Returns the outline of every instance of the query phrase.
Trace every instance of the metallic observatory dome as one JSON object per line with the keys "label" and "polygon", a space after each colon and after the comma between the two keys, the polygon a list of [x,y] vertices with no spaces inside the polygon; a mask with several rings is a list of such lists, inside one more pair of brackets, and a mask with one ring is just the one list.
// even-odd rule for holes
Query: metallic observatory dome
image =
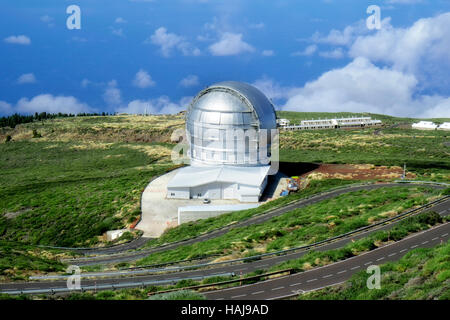
{"label": "metallic observatory dome", "polygon": [[268,164],[270,156],[270,129],[276,129],[276,115],[273,105],[265,95],[253,86],[245,83],[229,81],[215,84],[201,91],[193,100],[188,108],[186,116],[186,127],[187,137],[190,144],[190,156],[192,165],[228,165],[247,166],[264,165]]}

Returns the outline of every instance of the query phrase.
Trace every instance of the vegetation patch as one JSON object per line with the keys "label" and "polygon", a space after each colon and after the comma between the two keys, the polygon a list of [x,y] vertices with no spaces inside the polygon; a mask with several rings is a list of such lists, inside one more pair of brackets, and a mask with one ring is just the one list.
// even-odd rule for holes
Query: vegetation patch
{"label": "vegetation patch", "polygon": [[54,250],[43,250],[38,248],[4,241],[0,239],[0,280],[27,280],[29,275],[52,272],[60,272],[65,270],[65,266],[57,259],[64,255]]}
{"label": "vegetation patch", "polygon": [[299,272],[308,270],[312,268],[326,265],[335,262],[346,259],[377,248],[394,241],[398,241],[413,233],[428,229],[432,226],[442,222],[443,220],[441,216],[435,212],[429,211],[403,220],[390,230],[384,231],[379,231],[364,238],[350,243],[343,247],[338,249],[325,251],[318,251],[312,250],[300,258],[287,261],[271,268],[270,271],[281,270],[292,268]]}
{"label": "vegetation patch", "polygon": [[139,144],[112,143],[54,142],[41,141],[37,142],[22,141],[0,145],[0,169],[2,173],[0,177],[0,239],[35,244],[73,247],[80,246],[93,246],[103,239],[98,237],[108,230],[125,228],[140,216],[140,195],[152,177],[162,174],[172,167],[167,153],[159,152],[166,147],[159,144],[146,144],[141,147],[148,150],[153,148],[157,151],[150,155],[142,150]]}
{"label": "vegetation patch", "polygon": [[215,255],[228,256],[233,259],[263,252],[268,252],[297,247],[319,241],[363,227],[384,219],[383,213],[393,211],[397,214],[413,207],[427,203],[429,199],[436,197],[441,192],[428,187],[387,187],[375,190],[351,192],[301,208],[293,210],[263,223],[244,227],[234,228],[224,235],[198,243],[178,247],[174,249],[152,254],[138,261],[136,265],[145,265]]}

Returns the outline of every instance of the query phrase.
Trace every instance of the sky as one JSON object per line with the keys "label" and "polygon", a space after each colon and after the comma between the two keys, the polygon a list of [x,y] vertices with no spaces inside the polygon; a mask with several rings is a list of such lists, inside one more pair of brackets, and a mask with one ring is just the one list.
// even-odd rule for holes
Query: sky
{"label": "sky", "polygon": [[[29,114],[36,112],[67,113],[95,112],[160,113],[175,113],[184,109],[199,91],[214,83],[227,80],[242,81],[255,85],[272,100],[277,110],[381,113],[390,115],[427,118],[450,116],[450,0],[314,0],[308,1],[290,0],[270,1],[248,0],[68,0],[3,0],[0,7],[0,117],[14,113]],[[373,12],[366,11],[371,4],[380,7],[380,28],[369,28]],[[71,4],[80,8],[79,28],[68,28],[79,20],[72,20],[73,11],[66,11]]]}

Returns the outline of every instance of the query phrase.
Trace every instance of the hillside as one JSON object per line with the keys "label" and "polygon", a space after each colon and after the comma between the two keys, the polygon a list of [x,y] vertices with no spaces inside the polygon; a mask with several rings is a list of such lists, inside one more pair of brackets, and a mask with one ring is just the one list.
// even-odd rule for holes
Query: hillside
{"label": "hillside", "polygon": [[[170,153],[174,144],[170,142],[170,135],[174,129],[183,127],[184,121],[182,115],[156,116],[123,116],[114,116],[60,118],[17,125],[14,129],[0,128],[0,138],[3,142],[9,134],[12,141],[0,143],[0,165],[2,173],[0,177],[0,239],[36,244],[67,246],[90,246],[105,242],[101,236],[106,230],[126,227],[138,218],[140,213],[139,201],[142,190],[152,178],[172,168]],[[281,161],[291,163],[288,175],[298,175],[311,167],[309,162],[334,163],[367,163],[390,166],[401,166],[406,162],[408,170],[416,174],[417,179],[450,180],[450,164],[449,149],[443,144],[449,140],[445,131],[424,131],[396,128],[389,128],[376,135],[374,129],[356,130],[330,130],[295,132],[280,132]],[[315,115],[310,113],[288,113],[292,116],[309,118]]]}

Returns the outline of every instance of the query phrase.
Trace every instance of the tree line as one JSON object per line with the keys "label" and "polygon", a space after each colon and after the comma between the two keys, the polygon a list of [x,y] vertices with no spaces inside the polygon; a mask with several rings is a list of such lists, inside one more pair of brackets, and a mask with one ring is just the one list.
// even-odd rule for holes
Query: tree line
{"label": "tree line", "polygon": [[37,113],[37,112],[33,115],[22,115],[16,113],[12,115],[4,117],[0,117],[0,127],[8,127],[15,128],[15,126],[19,124],[50,119],[70,117],[75,117],[75,116],[79,117],[88,116],[104,116],[113,115],[105,112],[99,113],[80,113],[76,114],[58,113],[49,113],[45,112]]}

